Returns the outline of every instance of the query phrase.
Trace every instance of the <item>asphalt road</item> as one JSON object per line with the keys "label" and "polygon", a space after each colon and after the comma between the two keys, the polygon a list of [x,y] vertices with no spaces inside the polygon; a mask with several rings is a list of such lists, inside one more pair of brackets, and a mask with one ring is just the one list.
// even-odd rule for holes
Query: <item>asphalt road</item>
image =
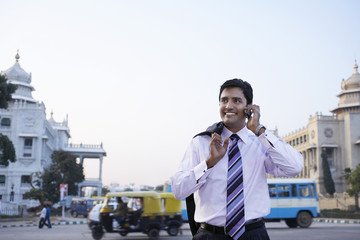
{"label": "asphalt road", "polygon": [[[271,240],[290,240],[337,240],[341,239],[352,240],[358,240],[360,235],[360,224],[319,223],[314,222],[310,228],[302,229],[303,228],[290,229],[283,223],[266,223]],[[39,230],[37,227],[24,227],[0,228],[0,239],[3,240],[82,240],[92,240],[91,232],[86,224],[75,225],[56,225],[51,229],[44,228]],[[147,235],[140,233],[131,233],[124,237],[121,236],[117,233],[105,233],[103,240],[137,240],[148,239]],[[188,228],[184,227],[182,234],[175,237],[171,237],[164,231],[162,231],[160,240],[178,240],[191,239],[191,235]]]}

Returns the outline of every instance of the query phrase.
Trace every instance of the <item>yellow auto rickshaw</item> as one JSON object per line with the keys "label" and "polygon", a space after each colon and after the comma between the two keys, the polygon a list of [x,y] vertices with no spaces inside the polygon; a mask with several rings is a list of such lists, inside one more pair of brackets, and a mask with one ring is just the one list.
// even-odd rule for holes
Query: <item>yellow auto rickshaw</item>
{"label": "yellow auto rickshaw", "polygon": [[[129,233],[134,232],[141,232],[147,234],[151,240],[157,240],[159,237],[159,231],[165,228],[163,220],[163,216],[161,206],[161,199],[159,194],[153,191],[141,191],[137,192],[110,192],[106,194],[106,198],[100,210],[99,221],[95,224],[93,224],[92,231],[92,235],[95,240],[100,240],[103,236],[104,230],[109,233],[114,232],[118,232],[121,236],[125,236]],[[120,221],[115,214],[117,208],[119,203],[127,205],[127,210],[126,217],[121,217]]]}
{"label": "yellow auto rickshaw", "polygon": [[176,199],[173,193],[160,193],[161,200],[164,218],[163,219],[165,227],[165,229],[170,236],[175,236],[178,234],[183,221],[181,211],[181,200]]}

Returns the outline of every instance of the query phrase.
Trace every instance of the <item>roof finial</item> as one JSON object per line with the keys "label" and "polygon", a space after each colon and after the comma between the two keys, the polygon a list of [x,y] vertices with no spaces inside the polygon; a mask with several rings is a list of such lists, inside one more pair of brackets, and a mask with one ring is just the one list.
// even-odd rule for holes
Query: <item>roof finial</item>
{"label": "roof finial", "polygon": [[358,68],[357,61],[355,58],[354,72],[354,73],[358,73]]}
{"label": "roof finial", "polygon": [[16,63],[17,63],[20,57],[19,54],[19,50],[17,50],[17,53],[15,57],[16,61]]}

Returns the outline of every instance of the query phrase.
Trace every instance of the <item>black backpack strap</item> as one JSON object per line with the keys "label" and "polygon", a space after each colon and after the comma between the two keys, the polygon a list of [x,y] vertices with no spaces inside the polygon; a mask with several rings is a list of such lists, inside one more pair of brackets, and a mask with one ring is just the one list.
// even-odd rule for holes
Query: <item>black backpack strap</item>
{"label": "black backpack strap", "polygon": [[[196,223],[194,219],[195,207],[194,197],[192,193],[191,195],[186,198],[186,203],[188,218],[188,220],[190,227],[191,232],[193,236],[196,234],[199,228],[200,227],[198,223]],[[210,137],[215,132],[221,135],[223,128],[224,127],[223,122],[219,122],[217,123],[216,123],[207,128],[207,130],[196,135],[194,137],[206,135]]]}

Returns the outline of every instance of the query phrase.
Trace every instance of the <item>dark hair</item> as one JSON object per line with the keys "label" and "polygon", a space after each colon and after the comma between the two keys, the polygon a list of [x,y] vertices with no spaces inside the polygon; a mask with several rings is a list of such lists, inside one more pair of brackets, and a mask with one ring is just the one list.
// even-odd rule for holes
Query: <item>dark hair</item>
{"label": "dark hair", "polygon": [[220,100],[221,94],[225,88],[237,87],[241,88],[247,101],[247,104],[252,104],[253,96],[253,91],[251,85],[247,82],[240,79],[230,79],[232,80],[228,80],[221,85],[220,89],[219,98],[219,102]]}

